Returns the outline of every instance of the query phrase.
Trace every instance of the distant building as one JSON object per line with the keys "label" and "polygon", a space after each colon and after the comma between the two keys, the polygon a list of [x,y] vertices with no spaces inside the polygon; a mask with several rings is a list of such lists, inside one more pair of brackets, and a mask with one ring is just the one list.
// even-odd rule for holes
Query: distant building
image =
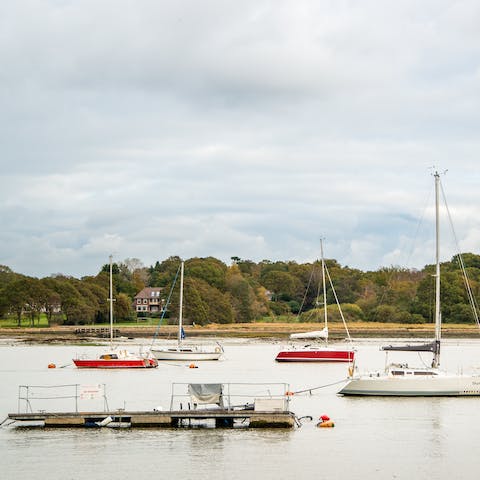
{"label": "distant building", "polygon": [[162,310],[164,303],[164,299],[160,297],[162,294],[163,288],[157,287],[146,287],[137,294],[134,298],[134,304],[136,313],[143,312],[148,313],[159,312]]}

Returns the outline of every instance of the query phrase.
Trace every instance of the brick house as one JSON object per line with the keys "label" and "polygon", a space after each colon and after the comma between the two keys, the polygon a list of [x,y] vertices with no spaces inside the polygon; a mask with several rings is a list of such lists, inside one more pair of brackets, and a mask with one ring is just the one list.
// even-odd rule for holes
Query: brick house
{"label": "brick house", "polygon": [[159,287],[144,287],[134,298],[134,306],[137,313],[141,312],[150,313],[156,312],[160,312],[165,302],[165,299],[161,298],[162,293],[161,293],[163,289]]}

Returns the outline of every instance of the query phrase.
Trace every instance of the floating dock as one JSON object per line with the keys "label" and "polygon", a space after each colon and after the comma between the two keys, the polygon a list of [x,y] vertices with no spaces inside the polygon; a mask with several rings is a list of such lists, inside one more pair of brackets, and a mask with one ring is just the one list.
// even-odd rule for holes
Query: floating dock
{"label": "floating dock", "polygon": [[[267,384],[251,383],[247,384],[221,383],[172,383],[170,406],[168,410],[161,407],[142,411],[129,411],[125,408],[113,410],[109,408],[104,384],[88,385],[19,386],[18,405],[18,413],[10,413],[4,421],[30,427],[39,427],[132,428],[136,427],[147,428],[209,427],[226,428],[293,428],[298,422],[294,413],[289,410],[290,393],[287,384],[271,383]],[[70,402],[74,401],[74,410],[66,411],[51,411],[51,404],[55,402]],[[103,409],[97,411],[87,410],[86,404],[96,400],[103,403]]]}
{"label": "floating dock", "polygon": [[206,426],[210,425],[219,428],[247,427],[252,428],[293,428],[295,424],[295,415],[291,412],[240,410],[213,410],[204,409],[200,410],[153,411],[117,412],[76,412],[54,413],[41,412],[37,413],[14,413],[8,414],[8,420],[21,423],[28,426],[53,427],[71,428],[75,427],[96,428],[106,427],[115,428],[157,428]]}

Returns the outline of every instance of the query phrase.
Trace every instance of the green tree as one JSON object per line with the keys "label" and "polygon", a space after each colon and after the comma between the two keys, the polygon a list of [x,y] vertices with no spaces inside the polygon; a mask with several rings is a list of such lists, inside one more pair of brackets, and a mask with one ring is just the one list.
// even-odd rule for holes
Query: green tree
{"label": "green tree", "polygon": [[186,275],[200,279],[204,281],[211,286],[223,291],[225,288],[225,279],[227,270],[227,266],[222,262],[212,257],[208,257],[206,258],[193,258],[185,262],[185,267]]}

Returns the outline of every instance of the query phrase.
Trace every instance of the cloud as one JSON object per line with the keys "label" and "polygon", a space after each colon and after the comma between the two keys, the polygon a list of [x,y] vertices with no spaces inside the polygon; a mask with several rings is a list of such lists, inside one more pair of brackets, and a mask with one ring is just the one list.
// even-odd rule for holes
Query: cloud
{"label": "cloud", "polygon": [[[373,0],[357,4],[353,2],[232,1],[105,1],[29,0],[0,5],[0,58],[1,144],[0,212],[2,219],[0,262],[20,272],[39,276],[59,271],[78,276],[95,273],[113,251],[117,258],[136,257],[149,264],[170,255],[195,256],[213,255],[227,262],[233,255],[258,261],[263,259],[309,261],[318,257],[318,237],[326,237],[326,255],[356,268],[371,269],[403,262],[402,254],[413,241],[420,216],[431,222],[431,209],[426,215],[426,197],[433,185],[430,166],[449,170],[444,179],[461,247],[478,252],[479,228],[474,209],[478,197],[479,51],[479,6],[473,1],[386,2]],[[427,233],[406,262],[420,268],[432,258]]]}

